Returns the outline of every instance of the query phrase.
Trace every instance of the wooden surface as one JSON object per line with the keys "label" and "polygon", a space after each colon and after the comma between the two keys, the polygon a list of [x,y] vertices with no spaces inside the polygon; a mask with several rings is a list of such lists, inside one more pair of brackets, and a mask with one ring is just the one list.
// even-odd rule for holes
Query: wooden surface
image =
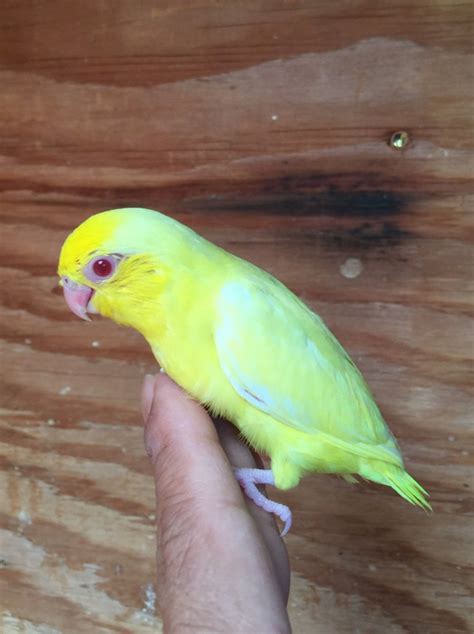
{"label": "wooden surface", "polygon": [[[161,628],[154,600],[154,499],[150,470],[143,448],[138,396],[143,374],[155,367],[149,350],[137,334],[100,320],[85,325],[68,312],[56,284],[55,270],[59,248],[67,233],[93,211],[133,204],[165,210],[214,241],[275,273],[322,315],[363,370],[403,450],[409,471],[432,492],[433,516],[411,507],[386,488],[364,484],[354,487],[329,476],[310,476],[295,490],[278,496],[294,508],[294,527],[287,539],[293,573],[290,613],[296,634],[457,633],[472,631],[472,432],[470,427],[472,399],[472,250],[468,232],[472,225],[472,3],[455,1],[202,1],[0,2],[0,148],[2,395],[0,486],[0,631],[37,633],[154,632]],[[386,145],[392,130],[408,129],[413,142],[401,153]]]}

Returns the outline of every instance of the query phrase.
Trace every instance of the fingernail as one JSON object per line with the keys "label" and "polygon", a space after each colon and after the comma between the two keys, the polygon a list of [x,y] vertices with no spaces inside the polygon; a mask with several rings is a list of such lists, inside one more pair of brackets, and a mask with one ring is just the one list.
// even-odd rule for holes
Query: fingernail
{"label": "fingernail", "polygon": [[154,394],[154,382],[155,380],[153,375],[149,374],[145,375],[142,392],[142,414],[145,423],[147,420],[152,406]]}

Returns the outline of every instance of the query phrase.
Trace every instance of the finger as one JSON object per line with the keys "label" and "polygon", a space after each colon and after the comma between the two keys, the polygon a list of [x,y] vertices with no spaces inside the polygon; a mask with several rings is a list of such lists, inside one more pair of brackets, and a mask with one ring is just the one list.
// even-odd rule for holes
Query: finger
{"label": "finger", "polygon": [[[279,529],[274,515],[265,511],[244,495],[248,509],[260,531],[272,561],[282,598],[286,604],[288,599],[289,589],[289,561],[285,543],[281,538]],[[254,453],[240,437],[237,429],[227,421],[218,418],[215,422],[218,435],[221,443],[231,464],[236,467],[251,467],[266,468],[260,457]],[[261,488],[266,496],[267,492],[263,485]]]}
{"label": "finger", "polygon": [[[242,467],[259,468],[264,469],[265,467],[259,456],[257,463],[256,455],[241,437],[236,427],[227,421],[218,418],[215,422],[216,429],[219,439],[232,467]],[[279,532],[273,515],[263,510],[245,496],[245,500],[252,515],[256,519],[261,523],[270,525],[275,531]],[[258,485],[258,487],[266,496],[267,492],[264,485]]]}
{"label": "finger", "polygon": [[206,411],[195,401],[188,396],[167,375],[159,374],[152,382],[146,379],[143,391],[143,402],[144,412],[149,407],[145,430],[146,445],[154,466],[157,496],[163,508],[164,500],[187,499],[193,513],[198,514],[208,506],[235,507],[245,508],[243,498],[218,439],[215,428]]}
{"label": "finger", "polygon": [[[160,374],[154,379],[151,404],[145,427],[145,438],[154,469],[157,504],[158,564],[160,571],[158,578],[160,604],[167,614],[177,614],[182,603],[178,589],[183,586],[187,589],[189,605],[197,609],[203,597],[216,595],[216,599],[228,601],[229,571],[235,572],[236,602],[239,594],[245,594],[247,603],[251,601],[249,584],[242,585],[242,580],[250,578],[263,579],[261,583],[256,582],[261,605],[275,601],[272,587],[278,588],[274,565],[265,547],[265,541],[248,511],[241,492],[217,435],[213,422],[205,410],[187,395],[166,375]],[[149,381],[144,387],[144,411],[150,402]]]}
{"label": "finger", "polygon": [[[204,609],[203,620],[210,610],[214,618],[222,605],[229,604],[234,607],[237,614],[241,613],[242,605],[252,606],[280,620],[286,618],[284,604],[276,596],[280,594],[273,561],[265,545],[265,541],[248,511],[241,492],[219,440],[212,420],[204,409],[186,394],[166,375],[160,374],[154,379],[151,405],[145,426],[146,443],[153,464],[157,499],[158,577],[159,602],[165,620],[189,618]],[[148,384],[144,388],[144,406],[150,402],[149,388]],[[183,604],[183,590],[187,599]],[[255,580],[249,586],[248,579]]]}

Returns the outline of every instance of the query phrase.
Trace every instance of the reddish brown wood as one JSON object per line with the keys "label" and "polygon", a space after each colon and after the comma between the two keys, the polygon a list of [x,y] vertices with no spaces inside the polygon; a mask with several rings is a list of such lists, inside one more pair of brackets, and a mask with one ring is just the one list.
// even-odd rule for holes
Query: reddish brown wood
{"label": "reddish brown wood", "polygon": [[[427,515],[405,503],[388,489],[365,484],[355,487],[328,476],[310,476],[295,490],[278,496],[293,507],[296,523],[287,540],[293,571],[290,611],[295,633],[458,633],[471,631],[472,557],[472,279],[473,121],[472,4],[453,1],[364,1],[150,2],[50,2],[42,1],[0,3],[0,246],[2,418],[0,424],[0,630],[7,632],[155,632],[161,626],[151,601],[154,579],[153,485],[143,448],[138,398],[142,376],[155,367],[150,353],[138,334],[101,320],[85,325],[69,314],[56,284],[55,271],[59,248],[68,232],[91,213],[113,207],[137,204],[167,211],[214,241],[275,273],[322,315],[363,370],[405,454],[410,471],[431,491],[434,515]],[[407,129],[412,142],[400,153],[387,145],[392,131]]]}

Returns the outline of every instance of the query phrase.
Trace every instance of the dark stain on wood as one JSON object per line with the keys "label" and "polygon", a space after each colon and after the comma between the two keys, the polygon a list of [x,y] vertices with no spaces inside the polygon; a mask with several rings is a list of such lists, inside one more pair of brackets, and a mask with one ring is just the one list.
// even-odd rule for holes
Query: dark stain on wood
{"label": "dark stain on wood", "polygon": [[262,187],[263,195],[248,198],[245,191],[237,193],[234,197],[228,198],[221,196],[192,201],[191,207],[198,209],[217,209],[221,212],[230,211],[236,211],[240,213],[268,213],[272,215],[287,215],[292,216],[311,215],[324,215],[337,217],[364,218],[377,218],[396,215],[402,212],[405,207],[409,205],[410,197],[395,192],[374,190],[352,191],[342,191],[333,186],[321,191],[308,191],[304,192],[295,191],[287,181],[280,181]]}

